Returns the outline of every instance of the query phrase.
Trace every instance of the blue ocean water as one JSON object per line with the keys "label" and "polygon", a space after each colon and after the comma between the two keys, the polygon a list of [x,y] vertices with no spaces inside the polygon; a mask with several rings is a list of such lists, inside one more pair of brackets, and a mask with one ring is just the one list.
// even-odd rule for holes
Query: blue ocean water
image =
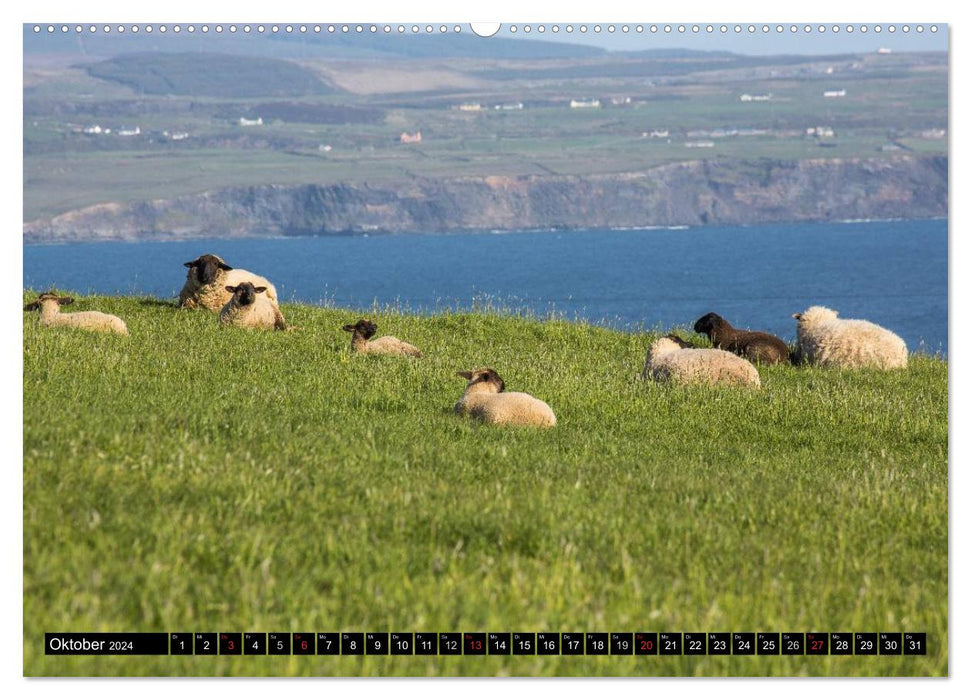
{"label": "blue ocean water", "polygon": [[766,330],[789,340],[796,336],[792,314],[816,303],[837,309],[844,318],[866,318],[898,332],[912,349],[946,354],[948,337],[948,240],[946,219],[909,221],[721,226],[675,229],[345,236],[264,239],[41,245],[24,246],[24,287],[40,290],[53,286],[82,293],[129,294],[176,297],[186,275],[182,263],[209,251],[218,254],[232,265],[262,274],[274,282],[282,300],[360,308],[390,304],[422,312],[488,305],[578,319],[624,329],[688,326],[706,312],[716,311],[738,327]]}

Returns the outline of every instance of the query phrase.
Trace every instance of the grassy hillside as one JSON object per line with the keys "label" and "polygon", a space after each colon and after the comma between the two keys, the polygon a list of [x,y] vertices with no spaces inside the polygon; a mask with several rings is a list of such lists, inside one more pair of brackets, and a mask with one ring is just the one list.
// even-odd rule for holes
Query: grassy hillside
{"label": "grassy hillside", "polygon": [[[562,322],[468,313],[418,317],[371,309],[380,331],[409,340],[427,353],[422,360],[352,356],[341,326],[361,315],[356,311],[285,305],[284,312],[300,331],[274,334],[219,328],[212,314],[182,311],[155,299],[87,297],[74,306],[117,313],[128,321],[130,338],[37,327],[35,315],[24,315],[24,673],[28,675],[373,675],[945,675],[947,670],[947,364],[916,356],[907,372],[830,371],[808,368],[765,368],[762,391],[671,388],[644,383],[638,378],[650,336]],[[926,631],[927,657],[44,657],[44,631],[116,631]],[[465,385],[454,372],[484,365],[497,368],[510,390],[526,390],[549,402],[560,420],[553,430],[499,429],[471,423],[449,412]]]}
{"label": "grassy hillside", "polygon": [[311,94],[323,94],[333,91],[318,79],[314,73],[292,62],[270,58],[228,55],[213,53],[137,53],[117,56],[107,60],[84,66],[92,77],[123,84],[140,93],[155,95],[184,95],[226,98],[266,97],[290,97]]}

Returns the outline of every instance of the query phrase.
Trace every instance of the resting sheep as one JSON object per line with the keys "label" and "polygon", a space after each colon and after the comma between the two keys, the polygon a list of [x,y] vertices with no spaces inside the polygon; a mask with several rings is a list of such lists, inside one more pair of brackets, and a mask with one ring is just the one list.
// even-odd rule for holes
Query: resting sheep
{"label": "resting sheep", "polygon": [[734,328],[722,317],[714,313],[709,313],[697,320],[694,326],[695,332],[706,334],[714,348],[728,351],[752,361],[766,364],[789,363],[789,347],[779,338],[766,332],[739,330]]}
{"label": "resting sheep", "polygon": [[287,325],[278,307],[266,297],[267,288],[263,286],[256,286],[251,282],[247,281],[235,286],[227,286],[225,290],[232,295],[229,301],[221,310],[219,314],[219,320],[221,324],[249,328],[258,328],[270,330],[287,330]]}
{"label": "resting sheep", "polygon": [[668,381],[681,384],[710,384],[745,385],[756,387],[761,385],[759,374],[756,369],[749,361],[723,350],[702,348],[684,347],[686,343],[675,336],[668,336],[656,340],[649,348],[642,375],[643,379],[651,379],[661,382]]}
{"label": "resting sheep", "polygon": [[457,372],[458,376],[468,379],[468,383],[462,396],[454,408],[455,413],[462,415],[469,415],[486,423],[497,425],[509,425],[551,427],[556,425],[556,418],[550,407],[544,402],[528,394],[520,392],[505,392],[505,383],[492,368],[481,368],[470,372]]}
{"label": "resting sheep", "polygon": [[838,319],[838,312],[821,306],[814,306],[801,313],[792,314],[797,321],[798,352],[803,362],[824,367],[839,368],[853,368],[872,367],[884,369],[907,368],[908,352],[905,342],[893,332],[865,320]]}
{"label": "resting sheep", "polygon": [[96,311],[84,311],[72,313],[60,313],[60,306],[74,304],[74,299],[70,297],[60,297],[52,293],[43,293],[33,302],[28,304],[24,307],[25,311],[40,309],[40,316],[39,325],[47,327],[70,327],[101,332],[112,332],[128,336],[128,330],[124,321],[116,316]]}
{"label": "resting sheep", "polygon": [[188,270],[185,283],[180,293],[179,300],[180,307],[187,308],[201,307],[217,313],[228,303],[232,295],[225,290],[229,286],[236,286],[247,280],[257,286],[266,287],[266,296],[274,305],[278,305],[276,288],[265,278],[242,269],[229,267],[218,255],[205,254],[195,260],[184,263]]}
{"label": "resting sheep", "polygon": [[342,327],[344,331],[352,333],[351,344],[352,351],[357,353],[422,357],[422,354],[418,348],[393,336],[385,336],[377,338],[373,338],[377,328],[376,324],[366,319],[361,319],[355,324],[349,324]]}

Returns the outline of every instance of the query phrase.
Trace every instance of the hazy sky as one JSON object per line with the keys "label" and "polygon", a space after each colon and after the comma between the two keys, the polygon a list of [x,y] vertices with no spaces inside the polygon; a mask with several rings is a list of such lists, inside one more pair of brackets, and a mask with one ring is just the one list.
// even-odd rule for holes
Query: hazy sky
{"label": "hazy sky", "polygon": [[[883,47],[896,51],[946,51],[948,44],[948,25],[937,24],[937,33],[930,31],[931,24],[922,24],[923,32],[916,32],[917,24],[909,24],[910,31],[905,33],[902,24],[896,24],[894,33],[888,31],[889,24],[880,24],[882,31],[874,31],[874,25],[870,24],[866,33],[860,32],[861,24],[855,24],[851,33],[846,32],[847,25],[842,24],[838,33],[832,31],[833,24],[827,24],[825,32],[818,32],[819,24],[813,24],[811,32],[805,33],[805,24],[800,24],[796,33],[790,32],[791,24],[786,24],[782,33],[776,31],[777,24],[771,24],[769,33],[762,32],[762,24],[756,25],[756,33],[750,34],[748,30],[749,24],[740,25],[743,31],[736,34],[733,25],[728,25],[727,33],[720,33],[721,24],[713,24],[714,32],[708,35],[705,25],[699,25],[699,33],[692,33],[692,24],[686,24],[684,33],[678,32],[678,25],[671,25],[671,33],[664,33],[664,24],[658,24],[656,33],[650,33],[650,24],[639,25],[629,24],[629,33],[623,34],[620,25],[616,25],[613,35],[607,31],[607,24],[602,24],[598,35],[589,24],[586,33],[581,33],[577,24],[572,33],[566,32],[566,25],[560,25],[559,33],[553,33],[548,24],[545,33],[537,33],[537,25],[532,25],[528,34],[523,31],[524,25],[518,25],[515,33],[510,31],[511,25],[504,25],[496,36],[530,38],[600,46],[612,50],[629,50],[682,48],[700,50],[722,50],[745,54],[829,54],[871,52]],[[635,26],[643,26],[643,33],[636,33]]]}

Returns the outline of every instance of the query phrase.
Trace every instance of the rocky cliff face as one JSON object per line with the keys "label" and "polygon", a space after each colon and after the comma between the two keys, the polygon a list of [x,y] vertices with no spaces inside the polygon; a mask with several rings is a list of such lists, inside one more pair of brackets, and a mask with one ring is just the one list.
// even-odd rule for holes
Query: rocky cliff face
{"label": "rocky cliff face", "polygon": [[887,158],[817,159],[793,161],[696,161],[671,164],[640,172],[589,176],[468,177],[444,179],[419,179],[396,185],[359,184],[239,187],[170,199],[125,203],[105,203],[24,224],[24,243],[123,240],[166,240],[202,237],[249,237],[379,231],[402,233],[497,229],[629,227],[659,225],[746,224],[867,218],[925,218],[947,216],[948,158],[909,156]]}

